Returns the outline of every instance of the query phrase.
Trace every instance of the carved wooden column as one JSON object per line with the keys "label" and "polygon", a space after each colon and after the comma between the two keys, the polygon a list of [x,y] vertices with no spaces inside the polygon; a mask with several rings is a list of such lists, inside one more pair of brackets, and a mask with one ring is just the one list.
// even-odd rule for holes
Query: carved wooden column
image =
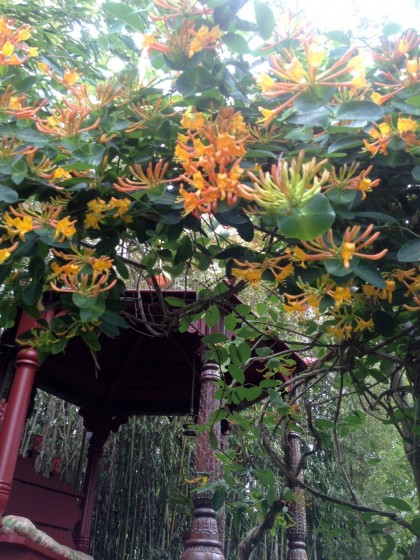
{"label": "carved wooden column", "polygon": [[25,422],[32,389],[36,372],[39,366],[38,357],[38,352],[34,349],[24,348],[17,353],[16,364],[16,370],[8,400],[7,408],[4,415],[3,424],[0,433],[0,527],[2,517],[9,498],[23,430]]}
{"label": "carved wooden column", "polygon": [[[212,494],[209,490],[204,492],[195,493],[193,498],[194,508],[194,516],[192,528],[185,543],[185,550],[182,556],[182,560],[224,560],[223,549],[219,535],[216,514],[211,505]],[[220,372],[217,364],[209,363],[203,366],[200,379],[201,383],[198,424],[205,424],[217,406],[214,397],[217,387],[214,382],[220,380]],[[207,431],[198,435],[197,439],[196,458],[195,465],[197,476],[208,476],[210,482],[219,476],[220,470],[220,463],[215,457],[210,445],[210,433]],[[220,423],[216,423],[214,430],[218,442],[220,440]]]}
{"label": "carved wooden column", "polygon": [[[293,522],[293,526],[287,529],[288,549],[287,556],[287,560],[307,560],[306,543],[307,534],[305,501],[301,489],[298,484],[291,483],[296,500],[291,503],[289,509],[289,513]],[[294,473],[303,483],[303,471],[297,472],[302,456],[301,443],[302,445],[301,436],[297,433],[292,431],[287,434],[287,443],[285,453],[286,463],[290,471]]]}

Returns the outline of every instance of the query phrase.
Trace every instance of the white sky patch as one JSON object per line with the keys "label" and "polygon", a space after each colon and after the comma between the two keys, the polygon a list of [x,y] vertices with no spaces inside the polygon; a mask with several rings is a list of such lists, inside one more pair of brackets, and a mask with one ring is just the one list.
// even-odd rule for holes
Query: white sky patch
{"label": "white sky patch", "polygon": [[344,2],[339,0],[307,0],[280,2],[273,0],[272,6],[288,4],[294,11],[302,10],[304,16],[311,20],[312,24],[325,30],[340,30],[357,34],[364,30],[368,31],[372,23],[378,26],[389,23],[396,23],[401,25],[403,29],[410,28],[420,29],[420,0],[348,0]]}

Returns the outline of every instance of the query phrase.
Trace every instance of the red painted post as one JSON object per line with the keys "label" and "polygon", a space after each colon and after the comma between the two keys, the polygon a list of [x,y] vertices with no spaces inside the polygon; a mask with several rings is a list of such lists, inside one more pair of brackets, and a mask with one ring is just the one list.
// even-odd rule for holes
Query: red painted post
{"label": "red painted post", "polygon": [[[82,504],[82,514],[79,526],[75,538],[75,543],[80,551],[88,554],[90,551],[90,539],[97,485],[99,473],[100,462],[102,455],[103,447],[105,440],[102,434],[97,435],[94,431],[89,446],[88,457],[88,461],[84,484],[84,496]],[[110,433],[108,429],[107,434]]]}
{"label": "red painted post", "polygon": [[39,366],[38,355],[37,349],[24,348],[18,352],[16,360],[16,370],[9,397],[7,409],[5,413],[2,428],[0,432],[0,527],[2,517],[9,498],[23,430],[26,418],[28,406],[36,372]]}
{"label": "red painted post", "polygon": [[[208,491],[194,493],[193,501],[194,505],[194,516],[192,528],[185,543],[185,550],[180,560],[225,560],[218,530],[216,514],[212,507],[212,493]],[[200,379],[201,383],[198,424],[206,424],[216,407],[214,395],[217,388],[215,381],[221,379],[218,364],[209,363],[203,366]],[[208,476],[209,482],[214,480],[220,475],[220,464],[214,454],[210,444],[210,433],[207,431],[199,434],[197,438],[196,459],[195,465],[197,476]],[[218,442],[220,440],[220,422],[213,428]]]}
{"label": "red painted post", "polygon": [[[288,549],[286,560],[307,560],[306,544],[307,532],[305,500],[301,488],[296,484],[292,484],[293,492],[295,500],[290,504],[289,513],[292,519],[293,525],[287,529]],[[286,463],[289,469],[302,482],[304,481],[302,468],[298,471],[302,456],[302,452],[301,448],[302,444],[301,436],[296,432],[290,431],[287,435],[287,440],[285,452]]]}

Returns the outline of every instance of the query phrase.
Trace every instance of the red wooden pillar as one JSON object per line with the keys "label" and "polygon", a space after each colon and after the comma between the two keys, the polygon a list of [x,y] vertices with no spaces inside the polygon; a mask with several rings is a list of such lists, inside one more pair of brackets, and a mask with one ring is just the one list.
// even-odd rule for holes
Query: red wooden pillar
{"label": "red wooden pillar", "polygon": [[[212,507],[212,493],[208,491],[194,493],[193,501],[194,505],[194,516],[192,528],[185,543],[185,550],[180,560],[224,560],[223,549],[220,540],[216,515]],[[209,363],[203,366],[200,379],[201,383],[198,424],[206,424],[217,405],[214,396],[217,387],[214,382],[220,379],[219,368],[217,364]],[[208,476],[210,482],[219,476],[220,470],[220,464],[214,454],[210,444],[210,433],[207,431],[199,434],[197,438],[196,457],[195,465],[197,476]],[[218,442],[220,440],[220,423],[216,423],[214,430]]]}
{"label": "red wooden pillar", "polygon": [[104,445],[111,431],[115,431],[123,423],[127,422],[127,417],[118,416],[114,417],[106,412],[96,414],[91,411],[81,410],[80,413],[84,418],[86,428],[92,432],[87,455],[88,460],[87,465],[83,488],[84,496],[81,506],[82,512],[80,523],[77,526],[74,540],[78,550],[88,554],[90,553],[91,532],[100,468],[100,463],[102,456]]}
{"label": "red wooden pillar", "polygon": [[34,349],[24,348],[18,352],[16,360],[16,370],[11,389],[0,435],[0,527],[2,517],[9,498],[23,430],[26,418],[28,406],[36,372],[39,366],[38,357],[38,352]]}
{"label": "red wooden pillar", "polygon": [[[287,560],[307,560],[306,543],[307,533],[305,500],[301,489],[297,483],[292,485],[295,500],[290,504],[289,511],[293,524],[287,531],[288,547]],[[290,471],[294,473],[300,481],[304,481],[302,468],[298,471],[302,456],[302,452],[301,448],[302,444],[301,436],[297,432],[290,431],[287,435],[287,440],[285,453],[286,463]]]}

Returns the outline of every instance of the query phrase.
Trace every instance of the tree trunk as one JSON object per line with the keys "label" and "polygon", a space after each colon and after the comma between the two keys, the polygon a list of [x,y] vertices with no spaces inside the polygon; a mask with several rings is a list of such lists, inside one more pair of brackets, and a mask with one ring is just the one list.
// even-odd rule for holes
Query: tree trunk
{"label": "tree trunk", "polygon": [[[418,500],[419,502],[418,507],[420,511],[420,441],[416,434],[418,426],[418,422],[420,411],[420,344],[419,337],[415,337],[408,349],[406,364],[406,372],[408,379],[413,387],[413,393],[414,403],[410,402],[404,393],[395,393],[395,400],[403,412],[406,408],[414,409],[414,423],[412,417],[407,418],[403,423],[402,429],[404,437],[404,449],[412,470],[416,486]],[[393,376],[392,387],[394,388],[403,385],[403,372],[400,370]],[[412,560],[420,560],[420,539],[416,538],[412,551]]]}

